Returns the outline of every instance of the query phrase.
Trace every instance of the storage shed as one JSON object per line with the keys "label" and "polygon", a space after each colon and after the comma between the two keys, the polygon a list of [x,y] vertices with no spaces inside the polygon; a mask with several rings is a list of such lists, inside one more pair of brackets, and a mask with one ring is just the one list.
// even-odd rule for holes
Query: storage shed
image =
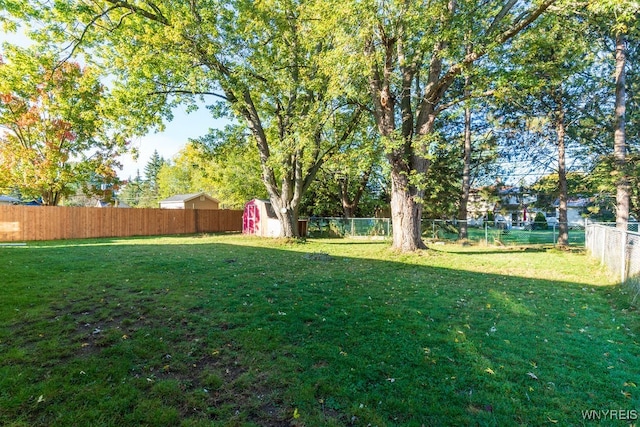
{"label": "storage shed", "polygon": [[243,234],[254,235],[264,237],[279,237],[281,233],[281,225],[269,200],[253,199],[245,205],[243,216]]}
{"label": "storage shed", "polygon": [[175,195],[159,202],[160,209],[219,209],[219,201],[215,199],[203,192],[199,193]]}

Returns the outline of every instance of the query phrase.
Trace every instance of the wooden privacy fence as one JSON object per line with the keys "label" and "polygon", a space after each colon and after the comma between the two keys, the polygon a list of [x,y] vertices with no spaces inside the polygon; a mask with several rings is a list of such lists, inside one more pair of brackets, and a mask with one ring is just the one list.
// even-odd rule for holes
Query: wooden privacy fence
{"label": "wooden privacy fence", "polygon": [[242,210],[205,210],[113,208],[61,207],[18,206],[0,206],[0,242],[70,239],[163,235],[215,232],[233,232],[242,231]]}

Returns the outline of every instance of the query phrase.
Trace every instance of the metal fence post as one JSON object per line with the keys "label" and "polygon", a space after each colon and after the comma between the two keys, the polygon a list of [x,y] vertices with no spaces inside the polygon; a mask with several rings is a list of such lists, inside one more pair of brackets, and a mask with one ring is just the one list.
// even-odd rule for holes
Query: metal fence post
{"label": "metal fence post", "polygon": [[626,267],[627,257],[626,250],[627,234],[626,230],[620,230],[621,236],[621,254],[620,263],[621,283],[624,283],[626,280]]}
{"label": "metal fence post", "polygon": [[485,228],[485,244],[488,245],[488,221],[486,221],[484,222]]}
{"label": "metal fence post", "polygon": [[602,236],[601,241],[602,242],[601,249],[601,265],[605,265],[605,260],[606,246],[608,235],[604,226],[601,225],[597,228],[602,232]]}

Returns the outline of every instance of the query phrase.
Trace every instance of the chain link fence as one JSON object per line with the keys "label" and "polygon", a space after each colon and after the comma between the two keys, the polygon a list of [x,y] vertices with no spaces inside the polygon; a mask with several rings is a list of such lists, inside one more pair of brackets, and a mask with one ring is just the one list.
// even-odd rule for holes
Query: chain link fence
{"label": "chain link fence", "polygon": [[[530,222],[516,225],[507,221],[480,221],[440,220],[423,220],[423,236],[428,239],[450,241],[456,241],[460,239],[460,228],[467,226],[467,242],[482,243],[489,245],[555,245],[558,240],[559,231],[557,222],[552,224]],[[568,242],[570,246],[584,246],[585,236],[585,227],[573,223],[569,225]]]}
{"label": "chain link fence", "polygon": [[600,260],[602,264],[607,266],[613,273],[619,276],[621,283],[630,282],[635,288],[640,290],[640,235],[637,223],[630,223],[627,230],[622,230],[616,227],[615,223],[596,223],[587,225],[586,230],[586,241],[585,245],[590,254],[594,257]]}
{"label": "chain link fence", "polygon": [[391,236],[391,220],[388,218],[353,218],[331,217],[309,217],[307,224],[307,235],[310,237],[360,237],[379,238],[383,239]]}
{"label": "chain link fence", "polygon": [[[422,234],[425,239],[441,241],[458,241],[461,226],[467,225],[467,241],[492,245],[556,245],[558,238],[558,225],[530,223],[515,226],[505,221],[468,221],[422,220]],[[341,217],[310,217],[307,221],[307,236],[312,237],[353,237],[390,238],[392,234],[392,226],[390,218],[350,218],[346,219]],[[569,245],[584,247],[585,234],[584,227],[573,224],[569,230]]]}

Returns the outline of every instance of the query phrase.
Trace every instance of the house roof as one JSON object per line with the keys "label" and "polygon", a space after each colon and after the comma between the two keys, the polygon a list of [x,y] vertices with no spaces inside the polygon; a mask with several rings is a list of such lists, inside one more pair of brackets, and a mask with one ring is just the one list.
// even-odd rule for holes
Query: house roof
{"label": "house roof", "polygon": [[19,204],[20,202],[20,200],[16,198],[8,196],[0,195],[0,203],[4,203]]}
{"label": "house roof", "polygon": [[[574,208],[582,208],[586,207],[589,203],[589,199],[587,198],[570,198],[567,202],[567,207]],[[556,199],[553,204],[554,208],[559,206],[559,199]]]}
{"label": "house roof", "polygon": [[219,201],[203,192],[199,192],[201,193],[197,193],[185,194],[175,195],[160,201],[160,203],[174,203],[187,202],[200,197],[200,196],[204,196],[208,199],[217,202]]}

